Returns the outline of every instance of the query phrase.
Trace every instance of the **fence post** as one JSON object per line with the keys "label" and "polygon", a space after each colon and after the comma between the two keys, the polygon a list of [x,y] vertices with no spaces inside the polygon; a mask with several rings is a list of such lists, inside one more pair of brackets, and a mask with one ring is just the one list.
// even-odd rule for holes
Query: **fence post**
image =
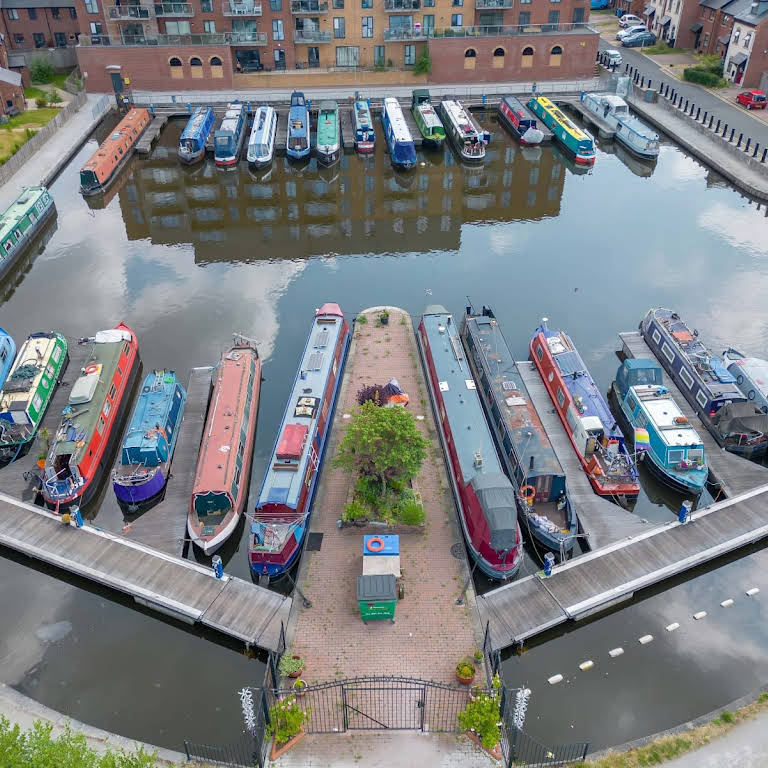
{"label": "fence post", "polygon": [[745,152],[749,152],[751,142],[751,138],[749,136],[748,138],[745,147]]}
{"label": "fence post", "polygon": [[756,158],[759,150],[759,142],[756,142],[753,154],[753,158]]}
{"label": "fence post", "polygon": [[728,139],[729,143],[732,143],[735,135],[735,128],[732,128],[731,131],[730,138]]}
{"label": "fence post", "polygon": [[191,759],[189,751],[188,742],[185,738],[184,742],[184,746],[186,756],[188,763]]}
{"label": "fence post", "polygon": [[739,138],[737,144],[737,148],[741,146],[741,144],[743,136],[743,131],[741,134],[740,132]]}

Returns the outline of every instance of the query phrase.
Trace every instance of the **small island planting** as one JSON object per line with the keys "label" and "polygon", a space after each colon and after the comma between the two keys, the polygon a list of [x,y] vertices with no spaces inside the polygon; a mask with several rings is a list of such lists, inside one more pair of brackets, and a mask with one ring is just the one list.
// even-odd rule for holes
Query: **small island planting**
{"label": "small island planting", "polygon": [[268,735],[275,737],[270,760],[274,760],[303,736],[302,726],[309,717],[310,710],[300,708],[294,695],[290,695],[276,702],[269,710],[269,722],[266,729]]}
{"label": "small island planting", "polygon": [[476,671],[475,665],[470,657],[466,657],[458,661],[456,668],[456,678],[463,684],[470,684],[474,678]]}
{"label": "small island planting", "polygon": [[497,674],[492,680],[492,688],[490,692],[483,692],[471,699],[463,711],[459,713],[458,718],[459,725],[478,740],[484,749],[494,755],[500,740],[500,695],[501,681]]}

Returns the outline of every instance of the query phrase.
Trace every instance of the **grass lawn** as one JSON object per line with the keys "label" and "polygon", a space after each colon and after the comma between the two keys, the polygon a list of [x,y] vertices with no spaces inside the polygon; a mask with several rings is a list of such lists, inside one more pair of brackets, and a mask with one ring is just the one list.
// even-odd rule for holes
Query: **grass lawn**
{"label": "grass lawn", "polygon": [[648,55],[669,54],[684,54],[690,52],[685,49],[679,48],[671,48],[666,43],[662,42],[652,46],[642,47],[642,52]]}
{"label": "grass lawn", "polygon": [[0,127],[0,163],[4,163],[10,157],[15,145],[22,145],[29,139],[26,129],[36,131],[48,123],[60,110],[55,108],[45,108],[34,110],[30,110],[12,118],[6,123]]}
{"label": "grass lawn", "polygon": [[39,98],[47,98],[47,94],[40,88],[35,86],[31,86],[24,89],[24,95],[26,99],[30,101],[34,101]]}

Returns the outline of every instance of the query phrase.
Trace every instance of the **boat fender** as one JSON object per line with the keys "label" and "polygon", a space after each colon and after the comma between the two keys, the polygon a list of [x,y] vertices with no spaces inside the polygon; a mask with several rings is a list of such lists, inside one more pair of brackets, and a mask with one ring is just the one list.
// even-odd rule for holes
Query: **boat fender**
{"label": "boat fender", "polygon": [[687,417],[683,416],[679,416],[674,419],[674,420],[676,424],[684,424],[688,422],[688,421]]}
{"label": "boat fender", "polygon": [[533,506],[534,499],[536,494],[536,490],[534,486],[528,484],[521,487],[520,494],[529,506]]}
{"label": "boat fender", "polygon": [[94,374],[98,372],[98,366],[94,364],[91,364],[84,368],[84,372],[87,376],[88,375]]}
{"label": "boat fender", "polygon": [[384,543],[381,538],[376,536],[369,539],[366,543],[366,548],[371,552],[377,553],[381,551],[384,547]]}

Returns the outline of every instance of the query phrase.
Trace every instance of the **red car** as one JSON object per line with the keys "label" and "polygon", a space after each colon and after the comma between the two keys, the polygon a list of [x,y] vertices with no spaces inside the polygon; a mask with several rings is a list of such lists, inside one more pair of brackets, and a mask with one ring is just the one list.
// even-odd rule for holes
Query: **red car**
{"label": "red car", "polygon": [[748,90],[738,94],[736,98],[737,102],[749,109],[766,109],[767,98],[765,93],[759,90]]}

